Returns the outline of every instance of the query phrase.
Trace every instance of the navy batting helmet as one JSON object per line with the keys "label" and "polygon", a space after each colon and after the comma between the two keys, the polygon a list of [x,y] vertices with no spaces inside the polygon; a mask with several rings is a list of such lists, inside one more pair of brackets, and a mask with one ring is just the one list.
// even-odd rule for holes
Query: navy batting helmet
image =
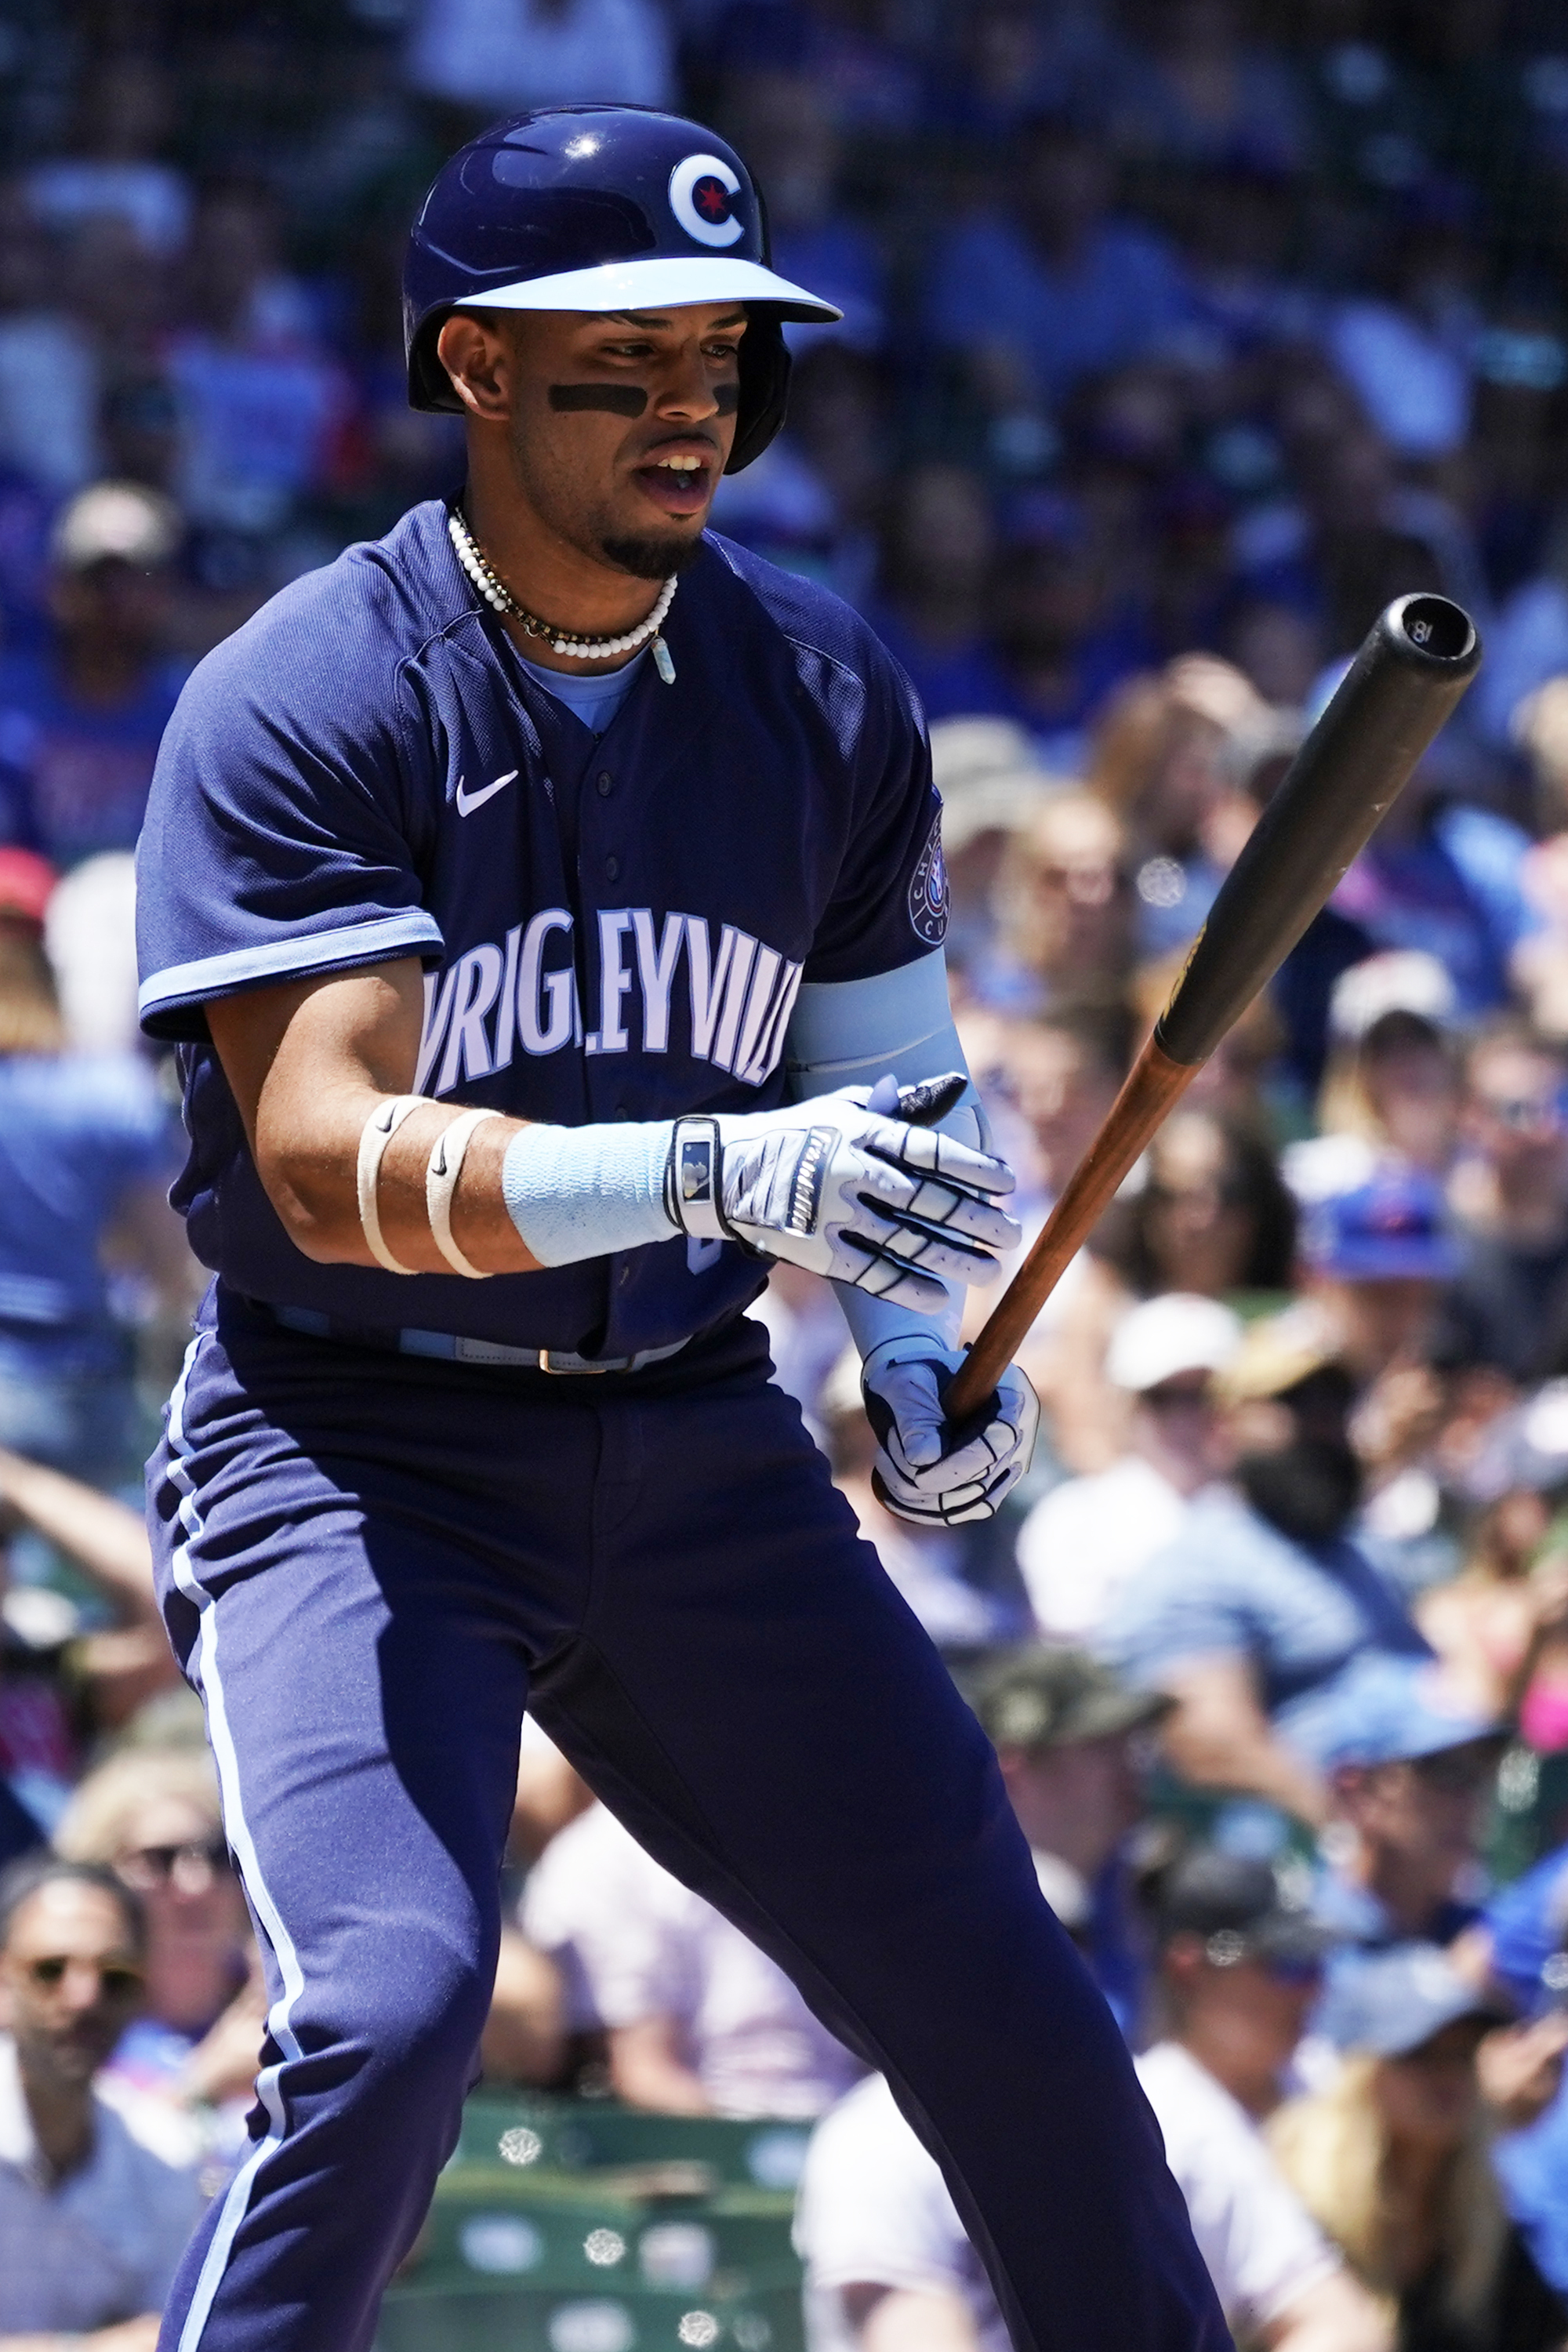
{"label": "navy batting helmet", "polygon": [[680,117],[636,107],[589,104],[526,113],[486,131],[448,160],[428,191],[410,236],[404,273],[404,311],[410,400],[416,409],[454,411],[461,405],[435,349],[441,324],[456,308],[603,311],[740,299],[748,305],[748,329],[740,348],[740,396],[734,443],[726,470],[737,472],[766,448],[783,423],[790,361],[780,324],[785,319],[831,323],[841,312],[772,271],[763,202],[739,156],[711,131]]}

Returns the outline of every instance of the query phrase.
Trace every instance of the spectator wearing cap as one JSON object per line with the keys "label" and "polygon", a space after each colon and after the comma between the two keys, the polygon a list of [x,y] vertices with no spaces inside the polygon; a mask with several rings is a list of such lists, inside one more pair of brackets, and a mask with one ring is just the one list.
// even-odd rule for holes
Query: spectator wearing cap
{"label": "spectator wearing cap", "polygon": [[[1553,2020],[1568,2028],[1568,1843],[1560,1845],[1489,1903],[1484,1921],[1491,1942],[1491,1975],[1524,2019]],[[1559,2294],[1568,2295],[1568,2080],[1564,2080],[1549,2109],[1528,2127],[1505,2136],[1496,2144],[1495,2158],[1510,2211],[1524,2230],[1538,2265]]]}
{"label": "spectator wearing cap", "polygon": [[1359,2278],[1397,2317],[1399,2352],[1557,2352],[1568,2333],[1568,2308],[1543,2279],[1519,2229],[1507,2216],[1491,2162],[1477,2053],[1501,2014],[1495,2003],[1467,1983],[1438,1948],[1416,1943],[1384,1954],[1347,1978],[1325,2023],[1343,2060],[1327,2090],[1287,2105],[1271,2122],[1268,2137],[1284,2175]]}
{"label": "spectator wearing cap", "polygon": [[96,2352],[154,2352],[160,2311],[202,2202],[195,2171],[141,2108],[101,2095],[94,2076],[142,1999],[142,1921],[136,1903],[108,1872],[47,1859],[16,1864],[0,1882],[0,2352],[26,2352],[67,2339]]}
{"label": "spectator wearing cap", "polygon": [[1304,1206],[1366,1186],[1389,1163],[1422,1170],[1439,1181],[1447,1178],[1458,1146],[1463,1097],[1462,1074],[1452,1037],[1453,984],[1435,958],[1412,949],[1367,959],[1342,975],[1330,1000],[1331,1053],[1317,1101],[1317,1136],[1288,1146],[1282,1155],[1282,1172]]}
{"label": "spectator wearing cap", "polygon": [[[1323,1937],[1301,1914],[1286,1909],[1268,1866],[1202,1852],[1179,1867],[1161,1915],[1162,1979],[1171,2011],[1172,2034],[1135,2062],[1227,2320],[1239,2340],[1277,2352],[1388,2352],[1391,2334],[1372,2300],[1353,2281],[1273,2165],[1256,2122],[1270,2106],[1316,1984]],[[988,2284],[936,2166],[902,2118],[882,2077],[874,2077],[853,2092],[813,2135],[797,2205],[796,2242],[805,2263],[808,2352],[911,2352],[941,2345],[944,2352],[1006,2352],[1007,2337]]]}
{"label": "spectator wearing cap", "polygon": [[1140,1817],[1142,1797],[1140,1745],[1168,1712],[1168,1703],[1157,1694],[1128,1689],[1083,1651],[1028,1647],[1012,1654],[978,1677],[971,1694],[975,1714],[995,1748],[1013,1810],[1030,1844],[1042,1890],[1079,1948],[1129,2039],[1138,2037],[1146,1990],[1146,1958],[1135,1921],[1122,1847]]}
{"label": "spectator wearing cap", "polygon": [[132,848],[139,835],[158,746],[183,680],[184,669],[162,654],[171,562],[179,539],[178,514],[166,499],[134,483],[103,482],[80,493],[63,509],[51,541],[49,597],[53,641],[37,651],[18,649],[0,656],[0,794],[26,810],[29,841],[58,865],[69,865],[98,851]]}
{"label": "spectator wearing cap", "polygon": [[1331,1966],[1335,1973],[1361,1966],[1366,1956],[1414,1939],[1447,1947],[1478,1919],[1479,1845],[1507,1730],[1500,1722],[1477,1713],[1435,1662],[1370,1655],[1353,1662],[1325,1692],[1300,1703],[1288,1717],[1289,1738],[1315,1761],[1329,1784],[1333,1807],[1314,1905],[1316,1915],[1332,1928],[1341,1947]]}
{"label": "spectator wearing cap", "polygon": [[1350,1533],[1360,1496],[1362,1472],[1346,1431],[1355,1387],[1338,1359],[1338,1339],[1319,1310],[1307,1303],[1253,1325],[1220,1385],[1232,1408],[1231,1436],[1237,1454],[1228,1486],[1193,1502],[1180,1533],[1128,1580],[1096,1646],[1115,1669],[1137,1685],[1163,1690],[1176,1701],[1163,1735],[1174,1769],[1194,1784],[1255,1792],[1312,1823],[1326,1819],[1329,1796],[1319,1766],[1289,1740],[1282,1719],[1293,1705],[1329,1687],[1363,1651],[1424,1658],[1431,1654],[1395,1588]]}
{"label": "spectator wearing cap", "polygon": [[1213,1379],[1232,1361],[1242,1341],[1242,1325],[1231,1310],[1215,1300],[1172,1292],[1133,1307],[1115,1328],[1106,1358],[1106,1378],[1130,1402],[1126,1451],[1108,1470],[1067,1480],[1033,1507],[1018,1534],[1017,1558],[1037,1623],[1047,1640],[1065,1643],[1093,1641],[1128,1579],[1179,1532],[1191,1501],[1222,1473],[1226,1461]]}
{"label": "spectator wearing cap", "polygon": [[1320,1300],[1339,1334],[1341,1359],[1360,1387],[1369,1386],[1396,1361],[1413,1362],[1429,1334],[1444,1286],[1458,1270],[1459,1253],[1447,1232],[1442,1191],[1434,1179],[1417,1168],[1388,1165],[1364,1185],[1318,1202],[1304,1222],[1302,1240],[1309,1295]]}
{"label": "spectator wearing cap", "polygon": [[1494,1365],[1522,1384],[1563,1368],[1568,1360],[1568,1049],[1512,1023],[1496,1026],[1471,1048],[1467,1068],[1466,1153],[1453,1185],[1462,1259],[1446,1301],[1444,1346],[1453,1360]]}
{"label": "spectator wearing cap", "polygon": [[55,877],[44,862],[21,850],[0,850],[0,1443],[94,1484],[112,1485],[132,1475],[135,1459],[131,1339],[111,1312],[103,1254],[111,1228],[123,1237],[126,1257],[169,1297],[190,1301],[194,1264],[165,1196],[177,1163],[171,1115],[141,1056],[68,1054],[54,982],[43,943],[44,916]]}
{"label": "spectator wearing cap", "polygon": [[966,973],[987,952],[991,925],[991,895],[1009,838],[1026,829],[1060,783],[1041,768],[1024,730],[1006,719],[965,717],[933,720],[931,730],[933,781],[943,803],[943,848],[950,886],[950,915],[946,950],[950,964]]}

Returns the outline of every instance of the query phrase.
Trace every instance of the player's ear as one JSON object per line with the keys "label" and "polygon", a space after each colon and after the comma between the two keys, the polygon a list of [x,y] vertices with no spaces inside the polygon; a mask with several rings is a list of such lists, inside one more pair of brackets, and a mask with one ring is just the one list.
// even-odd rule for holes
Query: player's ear
{"label": "player's ear", "polygon": [[437,339],[437,353],[466,413],[483,422],[504,422],[510,412],[512,394],[512,354],[510,338],[494,314],[458,310],[446,320]]}

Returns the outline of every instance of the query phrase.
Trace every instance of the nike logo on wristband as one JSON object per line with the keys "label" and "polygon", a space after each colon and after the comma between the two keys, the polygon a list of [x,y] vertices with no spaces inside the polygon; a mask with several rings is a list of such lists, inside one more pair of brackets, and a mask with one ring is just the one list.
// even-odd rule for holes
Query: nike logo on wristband
{"label": "nike logo on wristband", "polygon": [[500,777],[487,786],[471,793],[465,793],[463,780],[459,778],[455,797],[459,816],[465,817],[483,805],[516,779],[520,772],[514,770]]}

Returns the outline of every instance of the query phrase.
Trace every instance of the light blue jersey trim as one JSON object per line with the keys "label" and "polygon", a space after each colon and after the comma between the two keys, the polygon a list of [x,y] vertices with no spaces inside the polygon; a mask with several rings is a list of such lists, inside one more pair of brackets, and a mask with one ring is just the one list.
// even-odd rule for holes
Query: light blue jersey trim
{"label": "light blue jersey trim", "polygon": [[270,2127],[231,2179],[190,2303],[176,2352],[197,2352],[237,2231],[246,2215],[258,2169],[287,2137],[288,2120],[279,2081],[283,2064],[302,2055],[290,2017],[305,1985],[298,1953],[261,1872],[244,1808],[237,1756],[230,1728],[219,1662],[214,1597],[200,1581],[194,1560],[204,1528],[189,1464],[192,1449],[184,1429],[184,1412],[189,1380],[206,1334],[197,1334],[187,1351],[169,1407],[170,1477],[182,1496],[178,1516],[184,1538],[172,1554],[175,1586],[198,1612],[198,1632],[187,1670],[204,1699],[208,1736],[219,1776],[226,1835],[240,1869],[246,1891],[276,1958],[284,1990],[268,2012],[267,2028],[282,2058],[258,2072],[255,2089]]}
{"label": "light blue jersey trim", "polygon": [[438,926],[427,910],[414,908],[401,914],[320,932],[296,933],[277,941],[174,966],[150,976],[139,989],[139,1014],[224,995],[254,981],[306,976],[338,965],[373,961],[405,950],[432,949],[439,953],[445,944]]}

